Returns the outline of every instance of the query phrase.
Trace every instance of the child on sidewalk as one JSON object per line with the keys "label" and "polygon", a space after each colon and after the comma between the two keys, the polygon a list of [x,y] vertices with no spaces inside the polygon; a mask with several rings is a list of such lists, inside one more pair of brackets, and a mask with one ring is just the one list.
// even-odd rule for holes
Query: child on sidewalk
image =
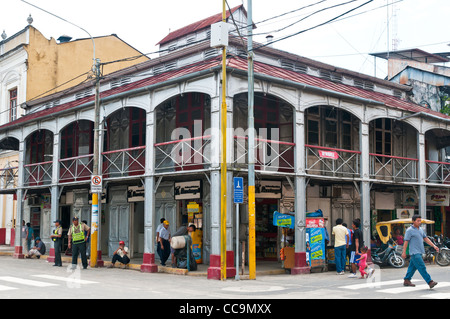
{"label": "child on sidewalk", "polygon": [[[367,246],[365,246],[361,248],[361,257],[356,261],[359,261],[359,270],[361,274],[360,280],[361,279],[367,278],[371,277],[374,271],[375,270],[369,267],[368,267],[366,262],[367,260],[367,250],[368,250]],[[368,273],[365,272],[366,268],[368,268]]]}

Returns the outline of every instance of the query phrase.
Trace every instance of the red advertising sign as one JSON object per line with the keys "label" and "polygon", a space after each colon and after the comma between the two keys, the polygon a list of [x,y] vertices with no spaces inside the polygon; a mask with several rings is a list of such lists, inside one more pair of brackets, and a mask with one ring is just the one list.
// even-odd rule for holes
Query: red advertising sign
{"label": "red advertising sign", "polygon": [[333,151],[327,151],[319,150],[319,156],[323,158],[336,159],[339,157],[337,152]]}
{"label": "red advertising sign", "polygon": [[309,228],[320,228],[325,227],[325,223],[324,218],[306,218],[306,227]]}

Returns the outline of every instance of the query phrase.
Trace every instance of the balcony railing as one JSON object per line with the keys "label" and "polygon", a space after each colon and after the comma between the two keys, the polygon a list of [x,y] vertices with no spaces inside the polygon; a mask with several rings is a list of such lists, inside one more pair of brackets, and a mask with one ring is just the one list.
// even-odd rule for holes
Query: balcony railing
{"label": "balcony railing", "polygon": [[89,154],[81,156],[74,157],[61,159],[59,160],[60,168],[60,175],[59,182],[64,183],[78,181],[89,180],[93,172],[93,154]]}
{"label": "balcony railing", "polygon": [[155,150],[155,171],[158,172],[183,171],[188,170],[203,169],[207,167],[211,164],[211,135],[206,135],[197,137],[183,139],[159,143],[154,144]]}
{"label": "balcony railing", "polygon": [[386,155],[369,153],[370,163],[370,174],[371,178],[382,180],[392,181],[397,182],[417,182],[418,180],[417,167],[418,163],[418,159],[403,157]]}
{"label": "balcony railing", "polygon": [[443,162],[426,160],[427,176],[427,182],[432,183],[450,184],[450,163],[448,162]]}
{"label": "balcony railing", "polygon": [[17,187],[18,177],[18,167],[6,167],[1,169],[0,170],[0,189],[6,190],[7,189],[13,189]]}
{"label": "balcony railing", "polygon": [[309,145],[305,145],[306,149],[306,172],[309,174],[315,174],[336,177],[358,177],[360,174],[360,160],[361,152],[352,150],[341,149],[319,146]]}
{"label": "balcony railing", "polygon": [[[255,138],[255,170],[265,171],[294,172],[294,155],[295,143],[282,141],[259,138]],[[248,136],[234,136],[234,159],[233,163],[235,167],[239,167],[246,168],[248,164]]]}
{"label": "balcony railing", "polygon": [[52,173],[53,163],[54,162],[50,161],[45,162],[28,164],[24,165],[24,186],[33,186],[46,185],[51,184],[52,178]]}
{"label": "balcony railing", "polygon": [[136,175],[140,175],[144,174],[145,170],[145,145],[136,147],[118,150],[102,152],[103,160],[103,174],[104,178],[122,177]]}

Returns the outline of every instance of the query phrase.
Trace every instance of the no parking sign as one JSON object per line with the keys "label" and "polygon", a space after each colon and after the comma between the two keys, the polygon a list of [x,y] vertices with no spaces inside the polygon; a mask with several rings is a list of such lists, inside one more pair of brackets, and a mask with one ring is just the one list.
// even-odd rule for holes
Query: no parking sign
{"label": "no parking sign", "polygon": [[100,175],[92,175],[91,178],[91,192],[94,193],[102,193],[102,176]]}

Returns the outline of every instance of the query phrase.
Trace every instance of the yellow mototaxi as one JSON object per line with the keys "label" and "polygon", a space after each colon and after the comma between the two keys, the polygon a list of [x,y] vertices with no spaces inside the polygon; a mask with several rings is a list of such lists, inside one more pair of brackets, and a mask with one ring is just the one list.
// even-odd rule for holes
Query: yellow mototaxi
{"label": "yellow mototaxi", "polygon": [[[401,236],[404,236],[406,230],[409,226],[413,224],[412,218],[407,218],[405,219],[397,219],[388,221],[378,222],[376,225],[376,230],[380,239],[383,244],[387,244],[389,240],[396,236],[393,233],[393,228],[394,230],[398,227],[400,230]],[[422,224],[434,224],[435,221],[422,218],[421,219]],[[401,245],[403,243],[397,243]]]}

